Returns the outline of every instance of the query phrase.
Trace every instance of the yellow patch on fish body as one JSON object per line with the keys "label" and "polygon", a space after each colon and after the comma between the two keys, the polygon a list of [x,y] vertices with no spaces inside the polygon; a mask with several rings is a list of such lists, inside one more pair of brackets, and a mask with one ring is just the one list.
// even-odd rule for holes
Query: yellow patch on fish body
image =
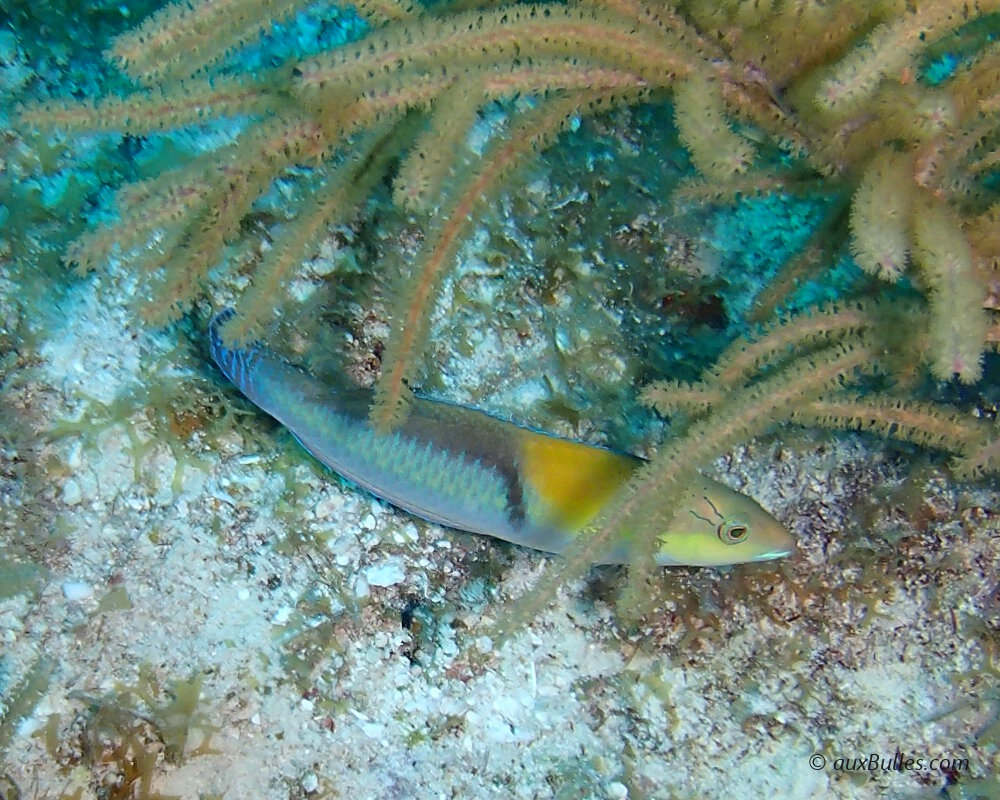
{"label": "yellow patch on fish body", "polygon": [[554,524],[568,530],[579,530],[591,522],[636,469],[636,462],[634,458],[609,450],[554,437],[512,425],[510,433],[519,444],[519,469],[523,483],[531,488],[548,507]]}

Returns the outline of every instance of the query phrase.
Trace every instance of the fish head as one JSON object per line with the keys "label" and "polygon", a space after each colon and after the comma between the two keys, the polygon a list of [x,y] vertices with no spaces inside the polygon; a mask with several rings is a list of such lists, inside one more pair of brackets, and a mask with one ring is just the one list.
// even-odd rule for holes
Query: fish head
{"label": "fish head", "polygon": [[719,566],[766,561],[786,557],[795,551],[795,540],[781,523],[749,497],[739,493],[716,481],[699,475],[685,493],[666,529],[658,535],[656,558],[659,565]]}

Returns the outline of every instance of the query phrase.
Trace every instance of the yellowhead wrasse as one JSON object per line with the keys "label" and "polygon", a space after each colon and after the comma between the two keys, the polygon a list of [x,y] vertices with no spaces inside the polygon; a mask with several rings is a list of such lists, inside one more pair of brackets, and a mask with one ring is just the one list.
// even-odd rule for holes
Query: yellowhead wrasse
{"label": "yellowhead wrasse", "polygon": [[[223,373],[256,405],[287,427],[312,455],[336,472],[396,506],[429,521],[460,530],[487,535],[543,551],[559,553],[592,521],[643,462],[635,456],[556,437],[499,419],[478,410],[445,402],[416,398],[405,422],[387,434],[376,432],[369,422],[370,391],[327,385],[258,343],[238,348],[225,347],[218,328],[233,312],[228,308],[215,315],[210,326],[211,354]],[[657,564],[717,566],[782,558],[794,551],[793,539],[782,525],[750,498],[701,475],[687,489],[668,526],[658,534]],[[627,548],[620,544],[597,560],[604,564],[627,561]]]}

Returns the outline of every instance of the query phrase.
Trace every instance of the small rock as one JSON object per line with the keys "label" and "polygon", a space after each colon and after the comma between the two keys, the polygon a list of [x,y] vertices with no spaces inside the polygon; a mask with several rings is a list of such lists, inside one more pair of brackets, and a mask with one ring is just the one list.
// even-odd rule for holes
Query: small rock
{"label": "small rock", "polygon": [[283,626],[287,624],[294,610],[291,606],[284,606],[275,613],[271,620],[271,624]]}
{"label": "small rock", "polygon": [[315,773],[309,773],[304,776],[300,782],[301,788],[308,794],[312,794],[318,791],[319,785],[318,778]]}
{"label": "small rock", "polygon": [[72,470],[79,470],[82,466],[83,462],[82,451],[82,443],[79,439],[72,443],[67,453],[66,460],[66,466]]}
{"label": "small rock", "polygon": [[70,478],[63,484],[62,499],[67,505],[74,506],[79,504],[82,500],[82,491],[78,482],[74,479]]}
{"label": "small rock", "polygon": [[415,542],[419,539],[419,534],[416,526],[412,522],[408,522],[403,528],[402,533],[409,542]]}
{"label": "small rock", "polygon": [[93,596],[94,590],[90,584],[82,581],[67,581],[62,584],[62,590],[65,598],[71,602],[80,602]]}
{"label": "small rock", "polygon": [[402,582],[405,578],[405,571],[399,559],[395,558],[389,558],[378,564],[369,567],[364,571],[364,576],[370,586],[388,587]]}
{"label": "small rock", "polygon": [[613,781],[606,788],[606,797],[610,800],[627,800],[628,796],[628,791],[627,787],[618,781]]}
{"label": "small rock", "polygon": [[383,735],[384,729],[383,725],[376,723],[364,723],[361,727],[364,734],[371,739],[378,739]]}

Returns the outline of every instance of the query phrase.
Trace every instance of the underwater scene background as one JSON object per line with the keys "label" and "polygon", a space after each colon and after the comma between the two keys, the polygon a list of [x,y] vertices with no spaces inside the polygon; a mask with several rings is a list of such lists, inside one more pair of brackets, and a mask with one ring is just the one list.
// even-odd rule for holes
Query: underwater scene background
{"label": "underwater scene background", "polygon": [[[998,529],[1000,278],[1000,10],[995,2],[580,2],[509,6],[482,0],[412,4],[390,0],[344,5],[296,0],[200,0],[193,2],[0,2],[0,796],[6,798],[813,797],[1000,797],[1000,540]],[[442,527],[399,511],[324,468],[223,378],[209,355],[208,319],[228,305],[236,312],[222,333],[234,347],[261,342],[329,384],[372,387],[376,428],[398,429],[413,406],[411,389],[577,441],[624,450],[650,459],[562,558]],[[659,530],[699,471],[754,499],[794,535],[798,551],[781,560],[716,568],[654,567]],[[628,543],[628,566],[592,566],[595,556],[619,539]]]}

